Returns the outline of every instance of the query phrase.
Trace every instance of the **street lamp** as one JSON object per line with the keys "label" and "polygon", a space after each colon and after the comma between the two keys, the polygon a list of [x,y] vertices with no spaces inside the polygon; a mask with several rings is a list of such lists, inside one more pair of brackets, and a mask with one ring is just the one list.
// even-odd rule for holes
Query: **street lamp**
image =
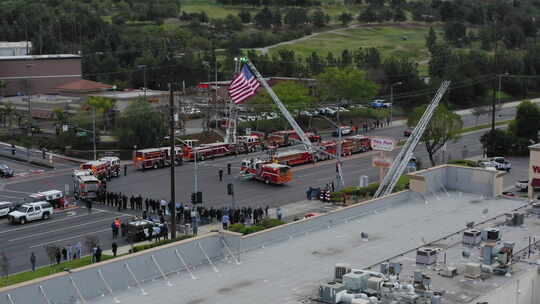
{"label": "street lamp", "polygon": [[403,84],[400,80],[400,82],[397,82],[390,85],[391,100],[390,115],[390,124],[392,123],[393,115],[393,87],[398,85],[402,85]]}
{"label": "street lamp", "polygon": [[143,75],[144,91],[144,96],[146,100],[147,94],[147,87],[146,74],[146,70],[147,66],[145,65],[138,65],[138,69],[142,69],[143,71]]}
{"label": "street lamp", "polygon": [[[342,133],[341,126],[337,124],[325,116],[319,115],[315,116],[320,117],[326,120],[330,123],[335,127],[337,128],[338,134],[338,143],[336,151],[337,157],[336,156],[337,162],[338,170],[341,170],[341,163],[342,137]],[[341,173],[337,171],[337,177],[340,181],[340,183],[344,188],[344,181],[341,177]]]}
{"label": "street lamp", "polygon": [[511,75],[507,72],[506,73],[498,75],[498,87],[497,104],[501,103],[500,102],[501,95],[502,83],[502,77]]}

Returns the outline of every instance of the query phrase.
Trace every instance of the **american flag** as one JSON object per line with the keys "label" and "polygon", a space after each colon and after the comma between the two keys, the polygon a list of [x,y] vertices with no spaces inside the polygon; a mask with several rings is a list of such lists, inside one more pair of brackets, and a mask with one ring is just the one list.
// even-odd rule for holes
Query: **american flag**
{"label": "american flag", "polygon": [[234,79],[230,85],[228,89],[230,97],[235,104],[239,104],[250,97],[256,94],[256,92],[260,85],[256,78],[252,73],[247,65],[244,65],[241,71]]}

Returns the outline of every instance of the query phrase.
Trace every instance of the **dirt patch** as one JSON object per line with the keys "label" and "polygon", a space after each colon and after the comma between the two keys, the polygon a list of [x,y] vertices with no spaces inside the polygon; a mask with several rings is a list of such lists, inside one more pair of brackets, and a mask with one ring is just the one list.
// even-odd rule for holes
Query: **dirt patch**
{"label": "dirt patch", "polygon": [[205,302],[205,299],[197,299],[187,302],[187,304],[200,304]]}
{"label": "dirt patch", "polygon": [[311,253],[316,256],[331,256],[342,253],[343,251],[343,249],[337,248],[324,248],[326,249],[316,250]]}
{"label": "dirt patch", "polygon": [[252,281],[244,280],[229,286],[218,289],[218,293],[224,294],[222,293],[228,293],[236,289],[244,288],[249,286],[253,284],[253,282]]}

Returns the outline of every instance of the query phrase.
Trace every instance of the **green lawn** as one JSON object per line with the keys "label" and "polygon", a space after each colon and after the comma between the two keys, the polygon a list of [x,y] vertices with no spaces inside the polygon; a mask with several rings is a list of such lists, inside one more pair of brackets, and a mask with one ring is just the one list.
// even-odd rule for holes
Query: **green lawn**
{"label": "green lawn", "polygon": [[[73,269],[82,267],[91,264],[91,258],[89,256],[79,259],[75,260],[58,264],[58,265],[47,266],[39,268],[34,272],[30,271],[22,272],[17,274],[11,275],[6,278],[0,278],[0,288],[3,287],[31,280],[42,277],[48,276],[52,274],[62,272],[66,269]],[[112,256],[102,255],[102,261],[104,261],[113,258]]]}
{"label": "green lawn", "polygon": [[[353,51],[361,47],[375,47],[379,49],[384,57],[392,56],[401,57],[411,57],[419,60],[427,60],[429,55],[425,45],[425,37],[429,29],[427,26],[415,25],[375,25],[371,26],[365,26],[351,29],[337,30],[335,32],[321,34],[309,39],[292,44],[286,45],[271,49],[271,54],[282,48],[294,49],[298,55],[307,56],[316,51],[320,55],[326,56],[327,52],[333,52],[335,56],[339,56],[342,51],[346,49]],[[406,40],[402,39],[406,36]]]}

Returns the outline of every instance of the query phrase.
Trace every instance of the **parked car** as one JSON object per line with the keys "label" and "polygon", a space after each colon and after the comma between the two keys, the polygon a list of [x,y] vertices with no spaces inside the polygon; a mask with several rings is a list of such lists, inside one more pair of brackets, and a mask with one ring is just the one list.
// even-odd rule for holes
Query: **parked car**
{"label": "parked car", "polygon": [[0,164],[0,177],[13,177],[14,175],[14,171],[5,164]]}
{"label": "parked car", "polygon": [[379,100],[374,100],[371,102],[370,103],[370,107],[375,109],[386,108],[390,108],[392,107],[392,103],[386,103],[385,100],[381,99],[377,99]]}
{"label": "parked car", "polygon": [[37,202],[24,204],[8,214],[9,220],[12,224],[18,223],[19,224],[24,224],[28,222],[41,219],[45,220],[50,218],[53,213],[53,208],[50,203],[45,201],[40,201],[42,202]]}
{"label": "parked car", "polygon": [[[528,191],[529,180],[519,180],[515,183],[515,187],[520,191],[524,192]],[[534,187],[535,192],[536,191],[540,190],[540,188],[536,187]]]}
{"label": "parked car", "polygon": [[510,161],[507,160],[503,157],[495,157],[490,160],[493,164],[496,169],[499,170],[503,170],[508,172],[510,171],[512,166]]}
{"label": "parked car", "polygon": [[[348,126],[341,126],[341,135],[344,136],[351,135],[352,133],[352,128]],[[334,137],[338,137],[339,136],[337,128],[332,134]]]}
{"label": "parked car", "polygon": [[4,201],[2,202],[0,202],[0,217],[2,217],[6,216],[12,211],[15,209],[15,205],[13,203]]}

